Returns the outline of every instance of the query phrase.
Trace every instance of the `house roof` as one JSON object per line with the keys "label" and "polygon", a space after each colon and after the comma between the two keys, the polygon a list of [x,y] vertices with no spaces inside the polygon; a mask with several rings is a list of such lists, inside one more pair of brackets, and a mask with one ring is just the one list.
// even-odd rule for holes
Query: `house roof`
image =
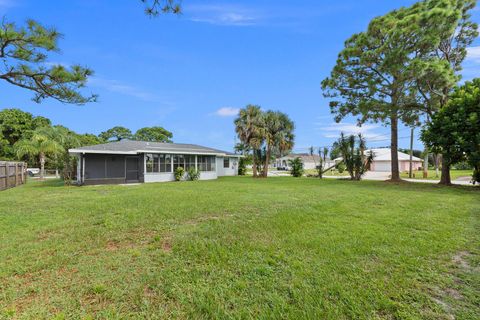
{"label": "house roof", "polygon": [[[315,154],[313,156],[307,153],[303,153],[293,154],[294,153],[278,158],[279,159],[286,159],[286,160],[290,159],[301,158],[303,163],[308,162],[319,162],[320,158],[319,155]],[[327,156],[326,160],[328,161],[330,160]]]}
{"label": "house roof", "polygon": [[[389,148],[376,148],[378,149],[372,149],[366,150],[367,154],[371,152],[373,152],[374,157],[374,161],[391,161],[391,149]],[[401,161],[409,161],[410,159],[410,155],[402,152],[398,151],[398,160]],[[414,161],[423,161],[423,160],[417,157],[413,156],[412,159]],[[340,157],[335,159],[335,161],[339,161],[343,159]]]}
{"label": "house roof", "polygon": [[239,157],[239,155],[216,149],[193,144],[166,143],[128,140],[123,140],[119,141],[89,146],[80,147],[68,150],[71,153],[90,153],[113,154],[127,154],[150,153],[167,153],[190,154],[215,155],[224,156],[226,155]]}
{"label": "house roof", "polygon": [[[366,151],[369,152],[373,152],[375,161],[391,161],[391,149],[389,148],[380,148],[378,149],[371,149]],[[405,160],[409,161],[410,159],[410,155],[399,151],[398,154],[398,160],[400,161]],[[423,161],[423,160],[417,157],[413,156],[412,159],[414,161]]]}

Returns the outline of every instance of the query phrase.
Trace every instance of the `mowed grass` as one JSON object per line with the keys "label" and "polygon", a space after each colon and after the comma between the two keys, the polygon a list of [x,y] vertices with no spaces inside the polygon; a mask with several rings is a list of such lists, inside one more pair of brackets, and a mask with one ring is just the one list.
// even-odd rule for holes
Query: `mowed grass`
{"label": "mowed grass", "polygon": [[230,177],[211,181],[115,186],[64,187],[60,182],[32,183],[0,193],[0,318],[25,319],[131,319],[200,318],[388,319],[478,319],[480,315],[480,189],[472,187],[445,188],[434,185],[365,181],[359,182],[315,179]]}
{"label": "mowed grass", "polygon": [[[456,178],[465,177],[469,177],[471,178],[473,174],[473,170],[451,170],[450,173],[451,179],[452,181],[458,179]],[[441,171],[439,168],[439,172],[437,177],[436,174],[435,170],[430,169],[429,171],[428,169],[428,180],[440,180],[441,176]],[[423,176],[423,171],[421,170],[415,170],[414,172],[413,170],[414,179],[424,179]],[[401,172],[401,178],[408,178],[409,176],[408,172]]]}

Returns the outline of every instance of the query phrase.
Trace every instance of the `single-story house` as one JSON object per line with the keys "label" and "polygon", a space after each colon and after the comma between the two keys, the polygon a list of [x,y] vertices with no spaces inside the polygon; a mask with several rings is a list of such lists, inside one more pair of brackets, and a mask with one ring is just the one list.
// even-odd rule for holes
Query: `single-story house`
{"label": "single-story house", "polygon": [[[391,172],[391,148],[381,148],[379,149],[370,149],[369,151],[374,153],[374,158],[370,168],[371,171],[384,172]],[[398,152],[399,171],[409,171],[410,159],[410,155],[402,152]],[[423,160],[417,157],[412,156],[412,166],[413,170],[417,170],[423,167]]]}
{"label": "single-story house", "polygon": [[[383,172],[391,172],[391,148],[379,148],[377,149],[372,149],[366,150],[366,154],[372,152],[374,156],[373,161],[370,167],[370,171]],[[398,152],[399,170],[401,172],[405,171],[409,171],[410,159],[410,155],[402,152]],[[413,156],[412,159],[412,166],[413,170],[419,170],[423,165],[423,160],[417,157]],[[342,158],[338,158],[334,161],[338,162],[342,160]]]}
{"label": "single-story house", "polygon": [[[306,153],[292,154],[294,153],[287,155],[276,159],[273,165],[276,168],[280,170],[290,170],[289,161],[299,157],[302,161],[305,169],[315,169],[320,163],[320,159],[319,155],[311,155]],[[334,161],[327,158],[326,160],[325,169],[335,165]]]}
{"label": "single-story house", "polygon": [[215,179],[220,176],[237,176],[239,155],[211,148],[190,144],[165,143],[125,140],[70,149],[69,153],[77,157],[77,183],[82,184],[113,184],[175,181],[174,172],[177,167],[182,167],[186,170],[193,167],[200,171],[200,180]]}

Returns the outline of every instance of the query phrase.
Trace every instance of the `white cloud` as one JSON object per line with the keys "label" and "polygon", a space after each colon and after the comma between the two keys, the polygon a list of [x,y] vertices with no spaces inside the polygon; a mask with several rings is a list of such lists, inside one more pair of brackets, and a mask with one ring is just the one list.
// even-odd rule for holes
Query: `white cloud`
{"label": "white cloud", "polygon": [[118,93],[124,95],[134,97],[146,101],[157,101],[160,99],[155,95],[136,87],[122,83],[116,80],[106,79],[95,77],[93,77],[88,80],[88,85],[105,89],[112,92]]}
{"label": "white cloud", "polygon": [[238,115],[240,109],[239,108],[227,107],[223,107],[219,109],[214,113],[214,114],[218,116],[225,117],[230,117]]}
{"label": "white cloud", "polygon": [[193,5],[185,7],[185,13],[191,16],[189,20],[196,22],[200,22],[218,25],[235,26],[250,26],[258,24],[260,17],[251,10],[239,6],[229,5]]}
{"label": "white cloud", "polygon": [[474,46],[476,47],[471,47],[467,48],[467,56],[466,60],[478,63],[480,63],[480,46]]}
{"label": "white cloud", "polygon": [[[327,138],[331,138],[335,139],[339,138],[339,137],[342,132],[346,135],[357,134],[362,134],[365,139],[372,141],[380,141],[384,140],[389,139],[389,134],[381,134],[373,131],[381,127],[380,125],[376,124],[365,124],[360,127],[353,123],[331,123],[330,125],[324,126],[320,126],[316,129],[325,133],[322,135]],[[318,126],[321,123],[317,123]]]}

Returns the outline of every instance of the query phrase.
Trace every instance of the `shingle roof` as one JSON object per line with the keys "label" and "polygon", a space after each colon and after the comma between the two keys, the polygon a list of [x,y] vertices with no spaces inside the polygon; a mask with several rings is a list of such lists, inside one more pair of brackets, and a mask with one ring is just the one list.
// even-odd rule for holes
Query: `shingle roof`
{"label": "shingle roof", "polygon": [[123,140],[119,141],[89,146],[80,147],[68,150],[71,153],[98,153],[133,154],[149,152],[156,153],[178,153],[180,154],[185,153],[225,155],[235,156],[235,154],[216,149],[193,144],[165,143],[128,140]]}

